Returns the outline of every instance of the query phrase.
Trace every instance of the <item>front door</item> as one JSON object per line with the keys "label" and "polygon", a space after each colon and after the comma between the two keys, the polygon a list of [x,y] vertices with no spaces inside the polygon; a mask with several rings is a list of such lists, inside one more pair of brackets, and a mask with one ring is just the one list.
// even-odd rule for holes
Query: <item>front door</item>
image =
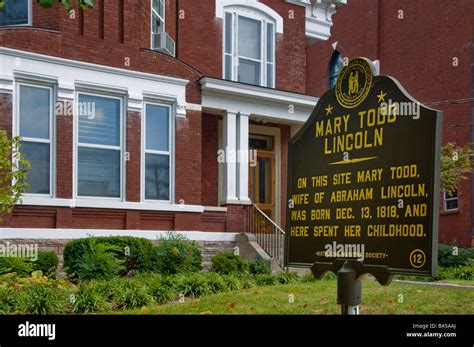
{"label": "front door", "polygon": [[249,141],[249,149],[256,151],[256,158],[254,162],[250,161],[249,174],[249,196],[253,203],[265,213],[269,217],[275,221],[275,186],[276,182],[274,137],[250,134]]}

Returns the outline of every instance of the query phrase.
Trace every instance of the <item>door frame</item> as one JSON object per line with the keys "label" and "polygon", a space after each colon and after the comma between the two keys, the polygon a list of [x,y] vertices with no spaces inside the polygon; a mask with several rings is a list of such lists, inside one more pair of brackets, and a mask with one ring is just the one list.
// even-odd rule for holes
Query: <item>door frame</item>
{"label": "door frame", "polygon": [[249,139],[251,134],[273,136],[274,138],[275,165],[275,202],[274,200],[275,208],[275,220],[276,224],[280,226],[281,216],[281,151],[281,129],[276,127],[266,126],[253,124],[249,124]]}

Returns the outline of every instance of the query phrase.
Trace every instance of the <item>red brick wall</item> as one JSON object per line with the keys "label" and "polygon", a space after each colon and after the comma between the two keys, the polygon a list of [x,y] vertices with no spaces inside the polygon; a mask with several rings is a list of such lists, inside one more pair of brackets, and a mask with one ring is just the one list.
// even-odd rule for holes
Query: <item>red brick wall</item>
{"label": "red brick wall", "polygon": [[126,137],[127,151],[129,156],[129,160],[126,164],[126,178],[127,182],[126,189],[126,201],[139,202],[141,199],[141,188],[140,184],[141,180],[141,115],[137,112],[131,112],[129,111],[127,115],[127,139]]}
{"label": "red brick wall", "polygon": [[73,152],[73,127],[74,117],[71,115],[58,115],[56,118],[56,196],[59,198],[71,199],[73,196],[73,158],[72,154]]}
{"label": "red brick wall", "polygon": [[[333,51],[331,44],[338,41],[338,48],[342,54],[349,57],[362,56],[381,61],[381,74],[395,76],[413,97],[424,103],[470,98],[471,94],[472,73],[471,66],[472,29],[474,21],[474,1],[462,0],[455,4],[441,0],[419,1],[393,0],[395,1],[359,0],[350,1],[333,16],[334,24],[331,37],[327,42],[317,43],[308,49],[307,82],[307,90],[310,95],[321,95],[327,88],[327,79],[328,65]],[[465,246],[470,245],[471,223],[471,180],[462,183],[460,187],[460,212],[456,214],[442,215],[440,219],[440,240]],[[443,111],[443,143],[453,141],[460,145],[470,142],[472,128],[468,126],[452,127],[446,125],[471,123],[471,105],[466,103],[447,105],[431,105],[435,108]],[[453,66],[453,57],[459,58],[459,66]],[[399,14],[403,14],[403,19],[399,19]]]}
{"label": "red brick wall", "polygon": [[32,1],[33,5],[33,25],[37,27],[54,30],[60,30],[60,21],[58,21],[59,11],[64,11],[62,6],[55,6],[51,8],[41,8],[36,1]]}
{"label": "red brick wall", "polygon": [[218,200],[218,164],[217,160],[218,142],[218,116],[207,114],[203,114],[202,121],[202,183],[201,187],[202,193],[202,204],[205,206],[217,206]]}
{"label": "red brick wall", "polygon": [[201,147],[202,125],[202,117],[200,111],[188,111],[186,118],[177,118],[176,123],[176,185],[175,189],[176,193],[176,203],[193,204],[201,205],[201,161],[202,151]]}

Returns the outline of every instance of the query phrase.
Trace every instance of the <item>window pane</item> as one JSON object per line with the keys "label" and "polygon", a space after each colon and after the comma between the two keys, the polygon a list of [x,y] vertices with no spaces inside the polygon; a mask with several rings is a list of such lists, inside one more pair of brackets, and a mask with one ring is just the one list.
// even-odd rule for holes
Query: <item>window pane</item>
{"label": "window pane", "polygon": [[152,19],[152,32],[155,33],[160,33],[164,32],[164,24],[163,20],[158,17],[159,16],[154,13],[153,12]]}
{"label": "window pane", "polygon": [[169,175],[169,156],[167,155],[146,154],[145,185],[145,199],[154,200],[170,200]]}
{"label": "window pane", "polygon": [[274,39],[273,24],[269,23],[267,23],[267,61],[269,62],[273,62],[274,60]]}
{"label": "window pane", "polygon": [[20,85],[20,106],[19,104],[20,112],[20,136],[45,139],[49,139],[50,117],[51,110],[50,99],[50,89]]}
{"label": "window pane", "polygon": [[2,10],[0,10],[0,26],[7,25],[13,25],[28,24],[28,0],[7,0],[6,4]]}
{"label": "window pane", "polygon": [[239,56],[243,56],[249,58],[257,59],[261,59],[261,22],[259,21],[244,17],[239,16],[238,31],[238,51]]}
{"label": "window pane", "polygon": [[169,151],[169,108],[167,107],[147,104],[146,107],[146,149],[150,150],[154,150]]}
{"label": "window pane", "polygon": [[340,72],[344,66],[344,57],[337,51],[336,50],[330,62],[329,75],[329,81],[328,83],[330,88],[333,88],[336,84],[338,76]]}
{"label": "window pane", "polygon": [[260,83],[260,73],[261,63],[253,61],[240,58],[239,61],[238,75],[238,79],[240,82],[259,85]]}
{"label": "window pane", "polygon": [[274,86],[273,69],[273,64],[267,64],[267,87],[273,88]]}
{"label": "window pane", "polygon": [[110,98],[81,94],[79,98],[79,143],[120,146],[120,100]]}
{"label": "window pane", "polygon": [[120,151],[78,147],[78,195],[83,196],[110,197],[120,197]]}
{"label": "window pane", "polygon": [[38,194],[50,194],[50,144],[27,142],[22,142],[22,151],[24,154],[24,158],[31,164],[31,168],[27,170],[28,174],[28,178],[27,180],[30,186],[29,190],[27,190],[27,193]]}
{"label": "window pane", "polygon": [[225,20],[225,53],[227,53],[231,54],[232,52],[232,14],[230,13],[226,13]]}
{"label": "window pane", "polygon": [[225,57],[225,79],[230,80],[232,79],[232,56],[226,54]]}

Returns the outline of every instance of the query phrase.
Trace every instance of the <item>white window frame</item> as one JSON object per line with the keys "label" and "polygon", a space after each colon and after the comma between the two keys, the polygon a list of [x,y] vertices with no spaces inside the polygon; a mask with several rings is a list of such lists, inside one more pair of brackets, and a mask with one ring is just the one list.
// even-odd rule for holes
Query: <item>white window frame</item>
{"label": "white window frame", "polygon": [[[226,66],[226,58],[229,54],[225,52],[226,40],[227,17],[227,13],[232,14],[231,59],[232,66],[231,71],[231,80],[238,82],[238,76],[239,58],[260,62],[261,66],[260,81],[259,86],[273,88],[275,88],[276,82],[276,21],[265,16],[256,11],[244,10],[237,7],[233,7],[225,9],[223,17],[222,71],[222,75],[225,80]],[[240,56],[238,52],[238,22],[239,17],[243,17],[258,21],[261,23],[261,60]],[[273,49],[272,62],[268,62],[268,51],[267,53],[268,39],[267,24],[271,24],[273,27],[272,45]],[[267,84],[267,65],[272,64],[273,82],[269,87]]]}
{"label": "white window frame", "polygon": [[[120,96],[112,95],[105,93],[86,91],[76,91],[75,99],[76,101],[75,106],[74,135],[74,190],[73,195],[74,199],[91,199],[100,200],[121,201],[125,201],[126,183],[126,160],[124,160],[125,150],[125,133],[126,125],[124,121],[124,98]],[[120,157],[120,197],[83,196],[78,194],[78,174],[79,168],[78,157],[79,147],[100,149],[119,150],[120,152],[119,159]],[[79,113],[80,95],[86,95],[106,98],[115,99],[120,101],[120,127],[119,131],[120,145],[116,146],[92,144],[83,144],[79,143]]]}
{"label": "white window frame", "polygon": [[[175,139],[174,135],[175,123],[175,106],[171,104],[154,100],[145,100],[143,103],[141,134],[141,179],[141,201],[149,203],[174,203],[175,189]],[[169,200],[164,200],[146,199],[145,189],[146,191],[146,154],[169,155]],[[147,105],[152,105],[156,106],[167,107],[169,112],[169,125],[168,134],[169,138],[168,151],[152,150],[148,150],[146,147],[146,126],[147,114],[146,116]]]}
{"label": "white window frame", "polygon": [[17,27],[28,26],[32,26],[33,14],[32,4],[32,0],[27,0],[28,12],[28,22],[23,24],[2,25],[0,25],[0,29],[2,27]]}
{"label": "white window frame", "polygon": [[153,0],[151,0],[150,3],[150,9],[151,7],[150,16],[150,21],[151,27],[150,25],[151,36],[157,33],[153,32],[153,14],[157,14],[155,15],[162,21],[163,25],[163,32],[166,32],[166,26],[165,28],[166,22],[166,5],[164,0],[158,0],[160,5],[164,6],[163,7],[163,16],[160,16],[159,12],[156,11],[153,6]]}
{"label": "white window frame", "polygon": [[55,155],[56,135],[54,130],[56,126],[55,117],[55,102],[56,98],[55,87],[47,82],[42,83],[40,82],[21,81],[21,80],[16,82],[15,92],[16,98],[14,105],[15,110],[14,113],[15,114],[13,124],[13,136],[20,136],[20,87],[24,86],[49,90],[50,95],[49,100],[50,104],[49,125],[49,138],[48,140],[36,138],[24,137],[21,138],[22,142],[28,142],[50,144],[50,171],[49,190],[49,194],[38,194],[25,192],[23,196],[40,197],[47,197],[51,198],[55,196]]}
{"label": "white window frame", "polygon": [[[458,211],[459,209],[459,198],[458,191],[456,191],[456,195],[457,196],[448,198],[448,194],[445,190],[443,193],[444,206],[444,210],[445,212]],[[457,207],[455,208],[448,208],[448,202],[455,201],[453,200],[457,200]]]}

